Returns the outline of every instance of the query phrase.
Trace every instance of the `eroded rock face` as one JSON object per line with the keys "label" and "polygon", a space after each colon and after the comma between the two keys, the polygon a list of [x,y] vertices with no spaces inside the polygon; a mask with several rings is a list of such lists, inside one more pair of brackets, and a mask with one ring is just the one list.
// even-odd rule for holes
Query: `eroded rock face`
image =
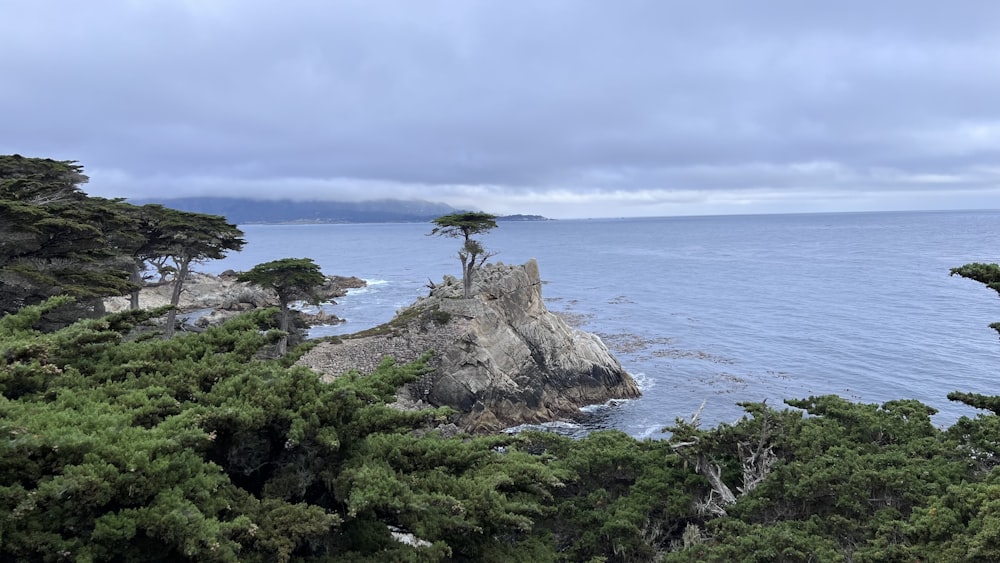
{"label": "eroded rock face", "polygon": [[459,425],[470,431],[487,432],[521,424],[551,421],[578,415],[579,407],[618,398],[639,397],[639,388],[596,335],[573,329],[544,306],[537,263],[533,260],[521,266],[489,265],[477,272],[472,299],[462,299],[462,281],[449,277],[431,290],[430,295],[401,311],[392,322],[338,343],[325,343],[312,350],[300,361],[332,378],[350,369],[372,372],[385,355],[402,362],[411,361],[427,350],[434,350],[433,372],[401,391],[401,402],[438,406],[451,406],[460,412]]}

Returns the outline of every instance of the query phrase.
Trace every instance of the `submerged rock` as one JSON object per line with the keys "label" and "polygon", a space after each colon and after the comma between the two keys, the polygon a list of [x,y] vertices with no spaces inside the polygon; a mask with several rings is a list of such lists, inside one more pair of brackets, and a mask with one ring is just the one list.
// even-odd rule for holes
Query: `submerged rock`
{"label": "submerged rock", "polygon": [[388,355],[400,362],[411,361],[429,349],[436,352],[431,362],[432,372],[400,391],[400,401],[417,406],[449,406],[459,411],[458,426],[473,432],[490,432],[517,425],[547,422],[579,415],[579,407],[615,399],[639,397],[637,385],[596,335],[573,329],[544,306],[537,263],[533,260],[521,266],[490,264],[477,271],[472,298],[464,300],[461,281],[451,277],[432,287],[429,295],[400,311],[390,323],[332,342],[321,343],[299,361],[331,378],[353,369],[369,374]]}

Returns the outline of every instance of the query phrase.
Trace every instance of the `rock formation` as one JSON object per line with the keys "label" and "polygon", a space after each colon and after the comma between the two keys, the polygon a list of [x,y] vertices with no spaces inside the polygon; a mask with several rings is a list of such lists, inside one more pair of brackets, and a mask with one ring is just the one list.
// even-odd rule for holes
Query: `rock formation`
{"label": "rock formation", "polygon": [[[182,313],[203,312],[198,321],[198,326],[205,326],[219,324],[239,313],[256,308],[278,306],[277,296],[273,292],[248,284],[236,282],[236,272],[228,271],[218,276],[202,273],[192,272],[185,281],[178,307]],[[328,276],[323,286],[316,291],[320,302],[332,302],[335,298],[345,296],[348,289],[364,287],[367,282],[356,277]],[[139,296],[139,308],[148,309],[169,305],[172,283],[149,284],[141,290]],[[107,298],[104,303],[107,312],[118,312],[129,308],[129,296]],[[322,310],[316,315],[304,315],[306,322],[312,324],[333,324],[343,321],[332,315],[326,314]]]}
{"label": "rock formation", "polygon": [[331,378],[354,368],[363,373],[371,372],[386,355],[400,362],[411,361],[427,350],[434,350],[431,373],[400,391],[400,402],[413,405],[450,406],[459,412],[457,424],[468,431],[489,432],[521,424],[546,422],[578,415],[580,406],[639,396],[638,387],[597,336],[569,327],[561,318],[545,309],[537,263],[533,260],[519,267],[493,263],[477,271],[472,299],[463,299],[462,282],[452,277],[433,287],[429,295],[399,312],[390,323],[332,342],[323,342],[299,361]]}

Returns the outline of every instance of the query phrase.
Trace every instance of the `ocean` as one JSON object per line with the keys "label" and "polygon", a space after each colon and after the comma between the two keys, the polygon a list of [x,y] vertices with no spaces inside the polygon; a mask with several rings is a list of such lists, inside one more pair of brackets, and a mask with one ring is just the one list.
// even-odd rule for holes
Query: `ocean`
{"label": "ocean", "polygon": [[[706,426],[737,420],[743,412],[739,402],[767,400],[770,406],[783,407],[782,399],[834,394],[857,402],[880,403],[897,399],[917,399],[939,410],[933,422],[945,427],[962,416],[976,416],[977,410],[946,400],[950,390],[999,395],[1000,339],[987,325],[1000,319],[998,294],[971,280],[949,276],[949,268],[972,262],[996,262],[1000,240],[1000,211],[947,211],[765,215],[505,222],[479,239],[496,255],[491,260],[512,264],[538,259],[546,305],[579,328],[599,335],[644,391],[642,398],[587,408],[582,420],[560,425],[570,434],[614,427],[638,438],[655,437],[678,417],[688,418],[705,402],[701,419]],[[368,280],[368,287],[353,291],[327,310],[348,320],[339,326],[314,328],[312,336],[355,332],[389,320],[396,311],[427,292],[427,284],[448,275],[459,277],[458,240],[428,236],[431,224],[347,224],[339,225],[242,225],[248,243],[242,252],[199,266],[202,271],[244,270],[264,261],[288,257],[310,257],[328,274],[355,276]]]}

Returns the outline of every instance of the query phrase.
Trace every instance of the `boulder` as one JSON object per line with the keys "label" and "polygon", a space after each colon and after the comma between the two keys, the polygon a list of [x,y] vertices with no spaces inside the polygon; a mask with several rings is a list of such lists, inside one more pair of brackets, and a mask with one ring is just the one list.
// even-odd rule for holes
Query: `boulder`
{"label": "boulder", "polygon": [[610,400],[639,397],[637,385],[596,335],[573,329],[544,306],[537,262],[532,260],[523,265],[488,264],[477,272],[471,299],[464,299],[461,281],[449,276],[431,288],[430,294],[400,311],[390,323],[332,342],[324,342],[307,353],[299,362],[332,378],[354,368],[363,373],[371,373],[386,355],[400,362],[412,361],[427,350],[436,351],[431,361],[432,372],[399,391],[401,402],[430,406],[449,406],[459,411],[457,425],[470,432],[492,432],[516,425],[547,422],[577,416],[580,407]]}

